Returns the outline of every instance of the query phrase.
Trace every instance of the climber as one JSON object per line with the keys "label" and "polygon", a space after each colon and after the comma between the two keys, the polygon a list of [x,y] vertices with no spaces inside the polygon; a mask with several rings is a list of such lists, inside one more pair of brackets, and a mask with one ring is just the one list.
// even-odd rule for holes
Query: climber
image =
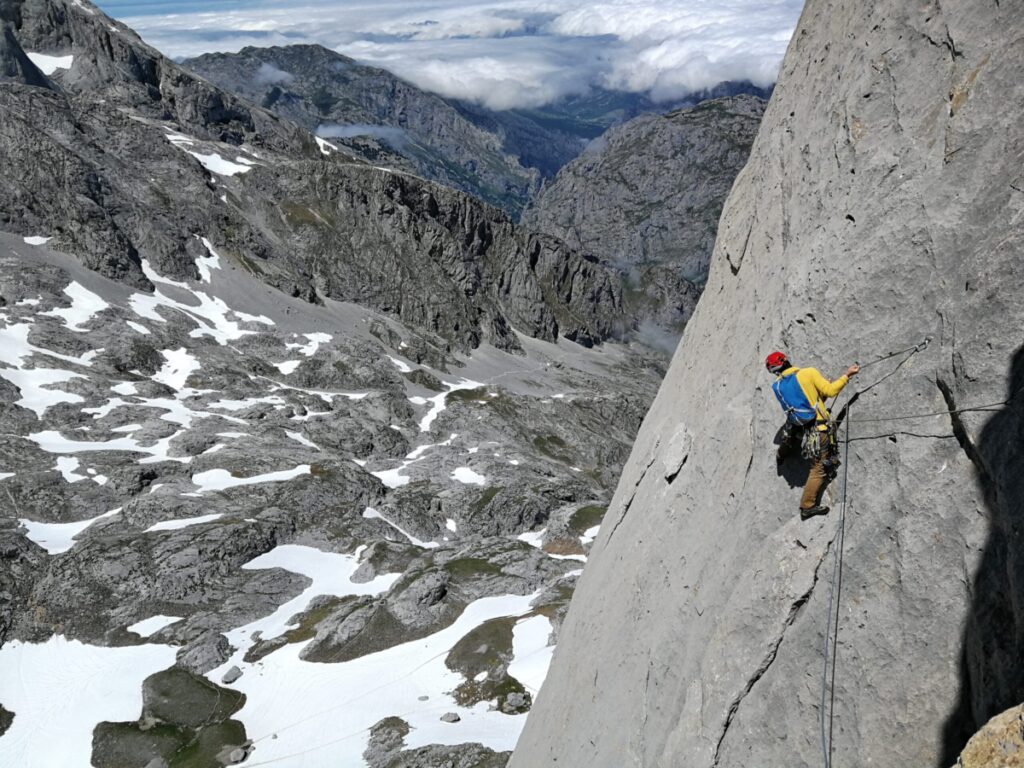
{"label": "climber", "polygon": [[783,428],[777,459],[780,464],[800,446],[803,456],[813,462],[803,492],[799,507],[802,520],[829,513],[829,507],[820,505],[820,497],[828,480],[835,476],[839,463],[835,425],[823,401],[837,396],[860,370],[859,365],[851,365],[843,376],[831,382],[824,378],[816,368],[795,368],[784,353],[776,351],[769,354],[765,361],[766,369],[777,377],[772,388],[788,419]]}

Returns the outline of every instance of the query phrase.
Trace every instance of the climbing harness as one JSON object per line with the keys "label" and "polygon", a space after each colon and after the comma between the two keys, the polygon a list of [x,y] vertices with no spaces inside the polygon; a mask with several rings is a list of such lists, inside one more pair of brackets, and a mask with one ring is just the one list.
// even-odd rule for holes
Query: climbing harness
{"label": "climbing harness", "polygon": [[825,429],[821,429],[817,422],[804,428],[801,438],[801,457],[809,461],[815,461],[821,458],[822,452],[828,448],[828,457],[825,461],[827,471],[833,466],[839,466],[835,459],[837,452],[837,427],[836,422],[830,420],[824,424]]}

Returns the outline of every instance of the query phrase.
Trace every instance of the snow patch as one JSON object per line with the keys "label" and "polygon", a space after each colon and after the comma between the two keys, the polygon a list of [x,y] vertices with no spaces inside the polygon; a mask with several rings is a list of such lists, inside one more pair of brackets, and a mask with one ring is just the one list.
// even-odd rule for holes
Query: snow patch
{"label": "snow patch", "polygon": [[301,433],[286,430],[285,433],[287,437],[305,446],[318,451],[321,450],[316,444],[306,438]]}
{"label": "snow patch", "polygon": [[177,617],[160,615],[157,615],[138,622],[127,627],[127,631],[132,632],[144,638],[147,638],[168,626],[182,620],[181,617]]}
{"label": "snow patch", "polygon": [[525,532],[517,536],[517,540],[524,542],[533,547],[540,549],[543,543],[543,538],[546,533],[546,528],[545,528],[535,532]]}
{"label": "snow patch", "polygon": [[160,439],[151,446],[143,446],[132,438],[120,438],[103,442],[77,441],[66,438],[56,430],[47,430],[31,434],[26,437],[37,444],[42,450],[52,453],[76,453],[102,451],[124,451],[148,454],[147,459],[142,459],[139,463],[155,463],[161,461],[173,461],[181,463],[190,463],[191,457],[180,458],[169,456],[170,443],[179,433]]}
{"label": "snow patch", "polygon": [[540,689],[548,672],[555,646],[548,646],[548,639],[552,632],[551,620],[544,616],[534,616],[517,622],[513,629],[513,659],[508,668],[508,674],[536,694]]}
{"label": "snow patch", "polygon": [[126,321],[126,323],[130,328],[143,335],[150,335],[151,333],[149,329],[142,325],[136,322],[132,321]]}
{"label": "snow patch", "polygon": [[188,352],[186,348],[182,347],[176,350],[162,350],[161,354],[166,362],[159,372],[152,376],[153,380],[166,385],[177,391],[183,389],[189,376],[201,368],[198,360]]}
{"label": "snow patch", "polygon": [[53,316],[62,318],[68,330],[85,333],[88,329],[80,327],[98,313],[109,308],[109,304],[100,297],[75,281],[62,290],[71,299],[71,306],[67,308],[57,308],[40,314],[44,316]]}
{"label": "snow patch", "polygon": [[308,339],[308,343],[304,345],[287,345],[291,348],[296,348],[302,354],[308,357],[312,357],[322,344],[329,343],[333,339],[332,335],[324,333],[306,333],[304,338]]}
{"label": "snow patch", "polygon": [[61,456],[57,458],[55,469],[61,472],[63,479],[69,483],[74,483],[88,478],[84,475],[76,474],[75,470],[79,469],[79,461],[77,458]]}
{"label": "snow patch", "polygon": [[389,356],[389,359],[401,373],[409,373],[413,371],[413,368],[405,362],[395,357]]}
{"label": "snow patch", "polygon": [[89,367],[97,352],[91,351],[77,358],[49,351],[30,344],[27,339],[32,326],[28,324],[16,324],[0,329],[0,363],[6,363],[14,368],[0,368],[0,376],[19,388],[22,397],[16,403],[33,411],[41,418],[48,407],[64,402],[73,403],[83,402],[83,398],[76,394],[50,389],[51,385],[66,382],[84,376],[64,370],[37,367],[23,371],[23,359],[34,354],[47,355],[68,362]]}
{"label": "snow patch", "polygon": [[292,373],[301,365],[302,361],[285,361],[283,362],[274,364],[282,374],[289,375]]}
{"label": "snow patch", "polygon": [[96,521],[110,517],[120,512],[122,508],[117,508],[96,517],[81,521],[70,523],[51,523],[37,522],[25,519],[19,519],[20,524],[26,528],[28,538],[43,548],[50,554],[60,554],[71,549],[75,543],[75,537],[91,526]]}
{"label": "snow patch", "polygon": [[210,241],[206,238],[201,238],[201,241],[210,255],[206,257],[197,257],[196,261],[196,265],[202,282],[210,283],[212,278],[211,269],[221,269],[220,258],[219,254],[215,251]]}
{"label": "snow patch", "polygon": [[26,244],[36,246],[44,245],[54,238],[50,237],[33,236],[28,236],[23,238],[23,240]]}
{"label": "snow patch", "polygon": [[379,519],[403,535],[413,544],[422,548],[431,549],[436,548],[440,545],[435,542],[427,542],[417,538],[393,522],[387,519],[376,510],[368,506],[364,511],[362,516],[366,519]]}
{"label": "snow patch", "polygon": [[245,173],[251,170],[250,166],[229,161],[217,153],[213,152],[206,154],[189,150],[185,151],[194,157],[210,172],[218,175],[231,177],[236,175]]}
{"label": "snow patch", "polygon": [[[252,641],[252,634],[259,631],[261,639],[274,639],[292,626],[291,618],[304,611],[314,597],[321,595],[344,596],[375,596],[388,590],[401,574],[385,574],[365,583],[355,583],[350,578],[359,567],[358,556],[326,552],[308,546],[288,544],[279,546],[241,566],[246,570],[258,570],[278,568],[305,576],[313,582],[301,594],[277,608],[274,612],[258,620],[225,633],[232,645],[239,649],[225,667],[237,664],[241,668],[248,666],[241,660]],[[291,719],[290,715],[283,715],[275,727],[280,727],[282,721]],[[216,670],[208,675],[212,679],[216,679]],[[289,684],[286,691],[295,691]],[[259,672],[250,677],[260,677]]]}
{"label": "snow patch", "polygon": [[192,475],[192,482],[199,487],[200,493],[217,490],[224,490],[236,487],[263,483],[287,481],[311,473],[311,465],[305,464],[292,469],[266,473],[249,477],[237,477],[224,469],[214,469]]}
{"label": "snow patch", "polygon": [[486,477],[476,472],[468,467],[457,467],[450,475],[452,479],[464,484],[473,484],[481,486],[486,486]]}
{"label": "snow patch", "polygon": [[430,398],[418,397],[412,397],[408,400],[415,405],[425,405],[430,402],[431,407],[427,414],[420,420],[420,432],[427,432],[436,418],[447,408],[446,399],[454,391],[474,389],[484,386],[483,384],[467,379],[463,379],[457,383],[442,382],[447,387],[447,391]]}
{"label": "snow patch", "polygon": [[144,533],[158,532],[172,530],[178,530],[214,521],[222,517],[224,513],[215,513],[189,518],[170,520],[157,523],[144,530]]}
{"label": "snow patch", "polygon": [[73,63],[73,55],[56,56],[42,53],[25,51],[26,55],[32,62],[43,74],[48,76],[52,75],[59,69],[69,69]]}
{"label": "snow patch", "polygon": [[[157,310],[161,308],[175,310],[184,314],[196,323],[198,327],[189,332],[191,338],[210,336],[222,345],[256,332],[242,329],[238,321],[252,321],[273,324],[267,317],[246,315],[233,310],[221,299],[191,288],[186,284],[163,277],[153,270],[147,259],[142,259],[143,274],[155,285],[171,286],[189,294],[199,304],[191,305],[174,300],[157,288],[152,294],[136,293],[129,298],[129,306],[139,317],[163,324],[167,321]],[[228,315],[233,315],[236,319],[231,319]]]}
{"label": "snow patch", "polygon": [[317,136],[314,136],[316,141],[322,154],[329,156],[332,151],[338,151],[338,147]]}

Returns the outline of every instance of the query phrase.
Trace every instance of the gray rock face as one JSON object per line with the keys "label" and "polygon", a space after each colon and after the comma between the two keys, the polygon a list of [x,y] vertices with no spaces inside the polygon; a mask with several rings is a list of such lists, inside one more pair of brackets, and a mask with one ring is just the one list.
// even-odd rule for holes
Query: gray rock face
{"label": "gray rock face", "polygon": [[[849,481],[834,697],[834,760],[859,765],[951,766],[968,736],[988,718],[1024,699],[1019,562],[1024,353],[1021,349],[1024,127],[1008,105],[1023,99],[1020,10],[1006,5],[810,0],[805,9],[751,155],[725,206],[706,290],[641,432],[563,627],[552,667],[510,764],[512,768],[686,765],[696,767],[820,766],[819,695],[838,514],[801,523],[795,512],[803,473],[776,470],[773,441],[782,418],[761,361],[776,346],[834,377],[853,360],[867,361],[931,338],[928,348],[865,368],[840,401],[862,392],[849,411]],[[826,502],[840,509],[842,482],[830,490]],[[1010,405],[946,413],[1012,399]]]}
{"label": "gray rock face", "polygon": [[608,131],[586,152],[562,169],[551,183],[545,185],[523,217],[524,223],[617,266],[625,277],[633,312],[667,330],[680,330],[694,308],[706,278],[722,205],[747,158],[766,103],[756,96],[744,95],[709,101],[662,115],[643,115]]}

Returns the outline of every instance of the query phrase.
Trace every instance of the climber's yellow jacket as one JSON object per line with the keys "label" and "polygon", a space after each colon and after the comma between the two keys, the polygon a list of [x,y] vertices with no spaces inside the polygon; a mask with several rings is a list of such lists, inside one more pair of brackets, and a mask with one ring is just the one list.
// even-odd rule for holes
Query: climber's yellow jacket
{"label": "climber's yellow jacket", "polygon": [[790,367],[779,375],[783,377],[795,371],[797,380],[807,400],[816,409],[818,426],[819,430],[826,430],[830,416],[823,401],[837,396],[847,385],[849,379],[846,374],[831,382],[822,375],[817,369],[812,367],[802,368]]}

